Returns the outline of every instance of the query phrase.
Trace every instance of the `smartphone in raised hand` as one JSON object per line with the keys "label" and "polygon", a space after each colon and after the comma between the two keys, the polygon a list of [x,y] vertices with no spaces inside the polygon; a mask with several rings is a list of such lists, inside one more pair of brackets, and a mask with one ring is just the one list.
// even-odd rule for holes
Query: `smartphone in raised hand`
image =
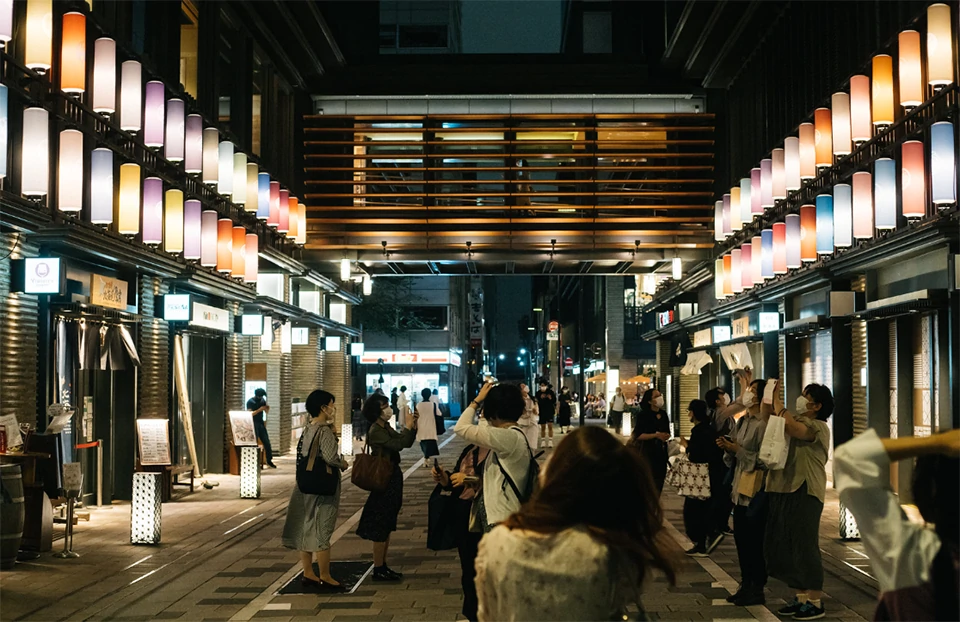
{"label": "smartphone in raised hand", "polygon": [[772,405],[778,387],[779,381],[778,379],[770,379],[767,380],[762,400],[764,404]]}

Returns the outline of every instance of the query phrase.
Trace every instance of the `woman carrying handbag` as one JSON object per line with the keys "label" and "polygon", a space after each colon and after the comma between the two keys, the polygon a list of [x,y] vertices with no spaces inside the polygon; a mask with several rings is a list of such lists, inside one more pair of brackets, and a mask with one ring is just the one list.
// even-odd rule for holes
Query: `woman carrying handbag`
{"label": "woman carrying handbag", "polygon": [[[299,551],[303,574],[301,581],[304,586],[342,591],[342,585],[330,575],[330,557],[331,537],[336,525],[340,500],[340,473],[348,466],[338,453],[338,441],[331,427],[336,415],[335,397],[329,392],[318,390],[311,393],[306,400],[306,408],[311,417],[301,436],[297,453],[297,484],[292,491],[281,540],[283,546]],[[313,570],[313,555],[316,554],[319,573]]]}

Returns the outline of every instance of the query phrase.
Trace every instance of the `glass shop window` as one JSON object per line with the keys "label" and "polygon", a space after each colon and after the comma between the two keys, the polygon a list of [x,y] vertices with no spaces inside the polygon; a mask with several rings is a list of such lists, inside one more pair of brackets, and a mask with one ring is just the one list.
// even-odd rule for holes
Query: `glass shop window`
{"label": "glass shop window", "polygon": [[263,96],[265,81],[265,74],[263,65],[257,50],[253,55],[251,117],[251,149],[254,154],[261,155],[261,119]]}
{"label": "glass shop window", "polygon": [[190,0],[182,0],[181,4],[180,25],[180,57],[179,70],[180,82],[186,92],[197,99],[198,42],[198,11],[196,5]]}

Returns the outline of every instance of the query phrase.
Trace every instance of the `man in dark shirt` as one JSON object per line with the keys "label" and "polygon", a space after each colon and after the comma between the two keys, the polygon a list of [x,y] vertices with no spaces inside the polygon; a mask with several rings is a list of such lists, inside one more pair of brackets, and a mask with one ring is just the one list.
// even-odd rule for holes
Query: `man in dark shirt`
{"label": "man in dark shirt", "polygon": [[558,403],[556,394],[546,381],[541,381],[539,385],[539,390],[536,395],[539,413],[539,421],[541,428],[541,434],[540,441],[543,447],[553,447],[553,425]]}
{"label": "man in dark shirt", "polygon": [[246,408],[252,412],[254,426],[257,438],[262,442],[264,448],[267,464],[271,468],[277,468],[272,459],[272,450],[268,434],[264,420],[264,413],[269,413],[270,407],[266,401],[266,391],[261,388],[255,389],[255,395],[247,401]]}

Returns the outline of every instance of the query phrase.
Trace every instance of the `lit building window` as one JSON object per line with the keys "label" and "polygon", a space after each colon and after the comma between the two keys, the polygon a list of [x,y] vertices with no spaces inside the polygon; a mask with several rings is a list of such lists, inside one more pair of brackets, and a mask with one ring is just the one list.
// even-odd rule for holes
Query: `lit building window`
{"label": "lit building window", "polygon": [[196,99],[198,95],[197,82],[198,50],[198,11],[196,5],[190,0],[182,0],[181,5],[180,36],[180,81],[186,91]]}

